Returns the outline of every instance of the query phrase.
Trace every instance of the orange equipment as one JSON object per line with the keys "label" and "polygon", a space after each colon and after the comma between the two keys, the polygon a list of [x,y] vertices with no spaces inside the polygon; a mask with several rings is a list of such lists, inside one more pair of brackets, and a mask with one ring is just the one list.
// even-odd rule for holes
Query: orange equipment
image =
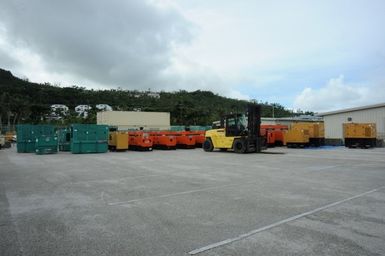
{"label": "orange equipment", "polygon": [[190,134],[195,137],[195,143],[196,147],[202,147],[203,144],[205,140],[205,131],[190,131]]}
{"label": "orange equipment", "polygon": [[177,136],[170,134],[166,134],[169,132],[165,131],[154,131],[150,133],[151,138],[152,136],[154,148],[165,149],[176,149],[177,142],[176,137]]}
{"label": "orange equipment", "polygon": [[153,146],[153,140],[149,133],[148,132],[140,131],[130,131],[128,132],[129,136],[129,149],[137,150],[150,151],[152,150]]}
{"label": "orange equipment", "polygon": [[284,132],[288,130],[288,126],[284,125],[278,125],[280,124],[274,125],[268,125],[264,124],[266,125],[261,125],[261,135],[265,135],[266,137],[268,147],[269,146],[282,146],[284,143]]}
{"label": "orange equipment", "polygon": [[166,133],[168,134],[177,136],[176,137],[177,147],[180,148],[195,148],[196,141],[195,136],[192,135],[190,131],[170,131]]}

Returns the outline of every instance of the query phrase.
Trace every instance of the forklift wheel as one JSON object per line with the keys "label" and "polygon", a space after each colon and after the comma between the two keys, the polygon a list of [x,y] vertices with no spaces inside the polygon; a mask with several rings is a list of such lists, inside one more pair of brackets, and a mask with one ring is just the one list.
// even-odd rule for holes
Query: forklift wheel
{"label": "forklift wheel", "polygon": [[204,151],[208,152],[212,152],[214,147],[213,146],[211,139],[206,139],[204,142],[202,148],[203,146]]}
{"label": "forklift wheel", "polygon": [[234,152],[239,153],[245,153],[246,149],[246,146],[244,142],[240,140],[235,140],[234,143]]}

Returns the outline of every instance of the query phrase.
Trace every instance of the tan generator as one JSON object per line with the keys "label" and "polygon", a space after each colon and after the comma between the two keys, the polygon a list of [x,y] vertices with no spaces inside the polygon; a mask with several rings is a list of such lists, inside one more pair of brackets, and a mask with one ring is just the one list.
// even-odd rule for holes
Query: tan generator
{"label": "tan generator", "polygon": [[290,148],[299,147],[304,147],[309,145],[309,130],[305,129],[300,129],[299,127],[295,127],[295,128],[292,129],[292,128],[284,133],[284,145],[285,145]]}
{"label": "tan generator", "polygon": [[376,134],[377,136],[376,128],[376,124],[374,123],[343,123],[343,127],[344,143],[346,147],[352,148],[356,147],[357,148],[368,148],[375,147],[376,145]]}
{"label": "tan generator", "polygon": [[109,133],[108,142],[108,146],[109,150],[114,151],[123,151],[128,150],[129,146],[129,136],[127,131],[110,131]]}

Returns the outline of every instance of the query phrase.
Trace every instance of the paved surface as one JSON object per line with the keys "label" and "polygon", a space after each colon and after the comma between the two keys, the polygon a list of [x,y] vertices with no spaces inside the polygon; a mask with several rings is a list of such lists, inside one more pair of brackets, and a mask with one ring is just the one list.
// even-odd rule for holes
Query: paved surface
{"label": "paved surface", "polygon": [[[189,150],[72,155],[68,153],[52,155],[17,154],[14,149],[0,151],[0,255],[187,255],[203,248],[199,255],[385,255],[385,166],[385,149],[361,150],[338,147],[319,150],[274,148],[269,152],[282,152],[286,154],[249,154],[241,155],[223,152],[206,153],[199,149]],[[206,247],[225,240],[220,246],[204,251]],[[225,242],[240,236],[230,243]]]}

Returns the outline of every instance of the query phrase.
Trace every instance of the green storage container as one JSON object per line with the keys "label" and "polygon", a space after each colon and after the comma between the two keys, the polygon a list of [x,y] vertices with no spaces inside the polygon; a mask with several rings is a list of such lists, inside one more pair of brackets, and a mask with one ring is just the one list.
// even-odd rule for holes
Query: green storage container
{"label": "green storage container", "polygon": [[204,131],[212,129],[211,126],[189,126],[191,132],[192,131]]}
{"label": "green storage container", "polygon": [[35,138],[33,129],[33,125],[18,125],[16,126],[17,140],[17,152],[20,153],[30,153],[35,152]]}
{"label": "green storage container", "polygon": [[41,135],[36,138],[35,150],[36,154],[42,155],[43,154],[52,154],[57,153],[58,149],[58,139],[56,135]]}
{"label": "green storage container", "polygon": [[25,141],[18,141],[17,144],[17,152],[20,153],[31,153],[35,152],[35,141],[31,140],[27,140]]}
{"label": "green storage container", "polygon": [[172,131],[185,131],[185,126],[171,126],[170,129]]}
{"label": "green storage container", "polygon": [[49,125],[36,125],[25,124],[21,125],[17,125],[16,129],[17,135],[17,152],[20,153],[31,153],[35,152],[36,148],[35,146],[36,142],[36,138],[43,135],[55,135],[55,131],[53,126]]}
{"label": "green storage container", "polygon": [[71,133],[69,128],[60,128],[62,129],[58,129],[58,137],[59,151],[70,151]]}
{"label": "green storage container", "polygon": [[72,124],[71,127],[71,152],[75,154],[84,153],[104,153],[108,151],[108,125],[82,124]]}

